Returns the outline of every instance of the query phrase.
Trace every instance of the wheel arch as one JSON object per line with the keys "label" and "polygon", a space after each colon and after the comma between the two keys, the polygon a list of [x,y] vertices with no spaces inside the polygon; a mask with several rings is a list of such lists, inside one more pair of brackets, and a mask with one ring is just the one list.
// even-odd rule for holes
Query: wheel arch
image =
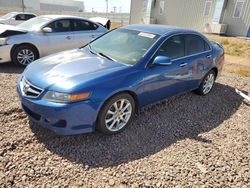
{"label": "wheel arch", "polygon": [[215,72],[215,80],[217,78],[218,74],[218,68],[217,67],[213,67],[211,70]]}
{"label": "wheel arch", "polygon": [[96,119],[98,118],[99,114],[103,108],[106,103],[112,98],[117,95],[119,95],[125,93],[129,94],[134,100],[135,104],[135,112],[138,113],[139,111],[139,102],[137,94],[133,91],[129,90],[120,90],[122,91],[118,91],[114,93],[113,93],[105,99],[105,100],[101,105],[99,109],[97,114]]}

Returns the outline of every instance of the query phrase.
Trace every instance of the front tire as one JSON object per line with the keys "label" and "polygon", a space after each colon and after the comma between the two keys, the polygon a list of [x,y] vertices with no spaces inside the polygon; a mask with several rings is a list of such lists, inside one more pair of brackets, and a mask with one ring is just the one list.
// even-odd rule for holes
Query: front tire
{"label": "front tire", "polygon": [[132,96],[126,93],[122,93],[114,96],[105,103],[100,112],[97,119],[97,130],[101,131],[102,133],[109,134],[115,134],[120,132],[126,128],[131,122],[134,117],[135,113],[135,102]]}
{"label": "front tire", "polygon": [[199,88],[196,90],[194,91],[198,94],[203,96],[206,95],[211,92],[211,91],[213,87],[215,82],[216,76],[215,72],[212,70],[210,70],[204,77],[201,83],[200,84]]}
{"label": "front tire", "polygon": [[29,45],[21,45],[14,49],[12,56],[12,60],[14,64],[25,67],[29,64],[39,58],[37,57],[39,56],[37,50],[33,47]]}

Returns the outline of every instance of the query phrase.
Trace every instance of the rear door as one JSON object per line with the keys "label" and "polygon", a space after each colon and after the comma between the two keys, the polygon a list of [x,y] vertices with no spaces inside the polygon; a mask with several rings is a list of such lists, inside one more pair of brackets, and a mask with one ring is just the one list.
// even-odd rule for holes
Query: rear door
{"label": "rear door", "polygon": [[48,49],[47,53],[44,55],[46,55],[58,52],[65,50],[71,49],[75,48],[74,33],[73,28],[73,24],[71,20],[72,19],[61,19],[54,21],[49,24],[46,26],[44,27],[48,27],[52,29],[52,32],[48,33],[44,33],[42,37],[46,40],[48,41],[48,45],[47,49]]}
{"label": "rear door", "polygon": [[97,24],[87,21],[89,20],[79,19],[72,19],[73,23],[74,30],[75,42],[75,47],[77,48],[82,46],[88,43],[94,39],[102,34],[102,32],[99,32],[98,29],[99,26]]}
{"label": "rear door", "polygon": [[185,61],[186,66],[182,68],[184,68],[186,72],[186,73],[191,72],[193,76],[187,77],[185,86],[184,90],[190,90],[194,89],[198,87],[201,79],[204,75],[211,67],[213,62],[212,55],[212,51],[210,47],[206,41],[200,36],[195,34],[186,34],[184,35],[185,41],[185,52],[186,56]]}

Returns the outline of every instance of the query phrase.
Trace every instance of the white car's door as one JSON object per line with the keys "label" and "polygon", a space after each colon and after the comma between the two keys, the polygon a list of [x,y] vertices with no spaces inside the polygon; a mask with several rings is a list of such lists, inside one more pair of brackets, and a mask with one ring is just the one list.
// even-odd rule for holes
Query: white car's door
{"label": "white car's door", "polygon": [[74,33],[72,27],[72,21],[69,19],[61,19],[53,22],[44,27],[44,28],[49,27],[47,28],[51,28],[52,32],[46,33],[44,33],[41,39],[44,38],[44,40],[48,41],[48,45],[44,51],[44,55],[47,55],[65,50],[72,49],[75,47],[74,40]]}
{"label": "white car's door", "polygon": [[91,41],[97,37],[103,34],[106,31],[101,31],[97,28],[100,27],[96,24],[92,22],[86,21],[88,20],[78,19],[72,19],[74,28],[75,43],[75,47],[77,48],[83,46]]}

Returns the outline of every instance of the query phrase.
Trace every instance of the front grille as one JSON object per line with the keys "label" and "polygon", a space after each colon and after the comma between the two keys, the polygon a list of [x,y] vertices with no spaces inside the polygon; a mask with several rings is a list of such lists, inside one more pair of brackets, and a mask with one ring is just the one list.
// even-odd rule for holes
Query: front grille
{"label": "front grille", "polygon": [[20,83],[20,89],[22,93],[22,95],[28,97],[32,98],[36,98],[40,96],[39,95],[44,91],[42,89],[36,86],[35,86],[29,82],[23,77]]}

